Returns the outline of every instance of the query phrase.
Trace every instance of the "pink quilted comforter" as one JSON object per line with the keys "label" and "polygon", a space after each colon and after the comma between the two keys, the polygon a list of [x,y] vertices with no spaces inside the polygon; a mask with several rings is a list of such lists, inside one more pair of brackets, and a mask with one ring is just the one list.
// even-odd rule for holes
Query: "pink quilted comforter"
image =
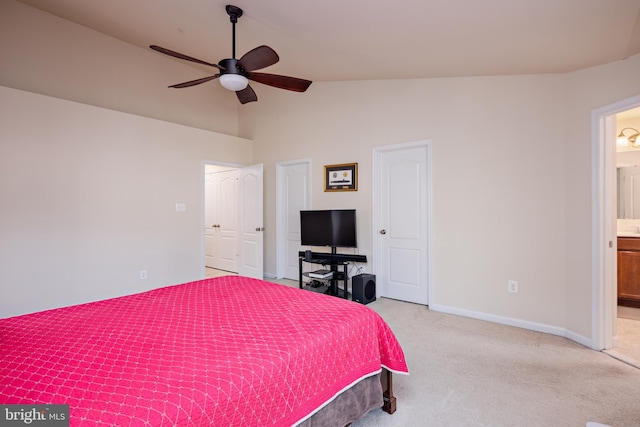
{"label": "pink quilted comforter", "polygon": [[118,298],[9,318],[0,319],[0,403],[51,404],[70,404],[70,425],[137,425],[290,426],[303,420],[352,384],[379,371],[382,365],[393,372],[408,373],[401,347],[385,322],[369,307],[341,299],[243,277],[229,276],[183,284]]}

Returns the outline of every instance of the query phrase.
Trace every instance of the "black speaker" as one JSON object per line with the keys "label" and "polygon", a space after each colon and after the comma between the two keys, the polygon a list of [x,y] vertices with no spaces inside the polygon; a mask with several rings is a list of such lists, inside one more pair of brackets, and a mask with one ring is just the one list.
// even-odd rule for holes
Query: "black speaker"
{"label": "black speaker", "polygon": [[365,305],[376,300],[376,282],[375,275],[371,274],[361,274],[352,277],[352,300]]}
{"label": "black speaker", "polygon": [[313,257],[312,251],[310,250],[306,250],[305,253],[305,261],[309,261],[308,262],[312,261]]}

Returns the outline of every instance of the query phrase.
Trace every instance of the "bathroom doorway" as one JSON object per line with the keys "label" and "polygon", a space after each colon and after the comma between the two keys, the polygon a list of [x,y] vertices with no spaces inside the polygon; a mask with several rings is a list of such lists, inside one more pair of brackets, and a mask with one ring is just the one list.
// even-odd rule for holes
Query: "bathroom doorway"
{"label": "bathroom doorway", "polygon": [[607,350],[610,355],[640,368],[640,293],[637,286],[638,282],[636,266],[640,265],[640,200],[640,141],[637,136],[640,128],[640,106],[616,114],[616,184],[616,224],[617,258],[616,293],[617,301],[615,319],[615,335],[612,341],[612,348]]}
{"label": "bathroom doorway", "polygon": [[618,329],[617,260],[617,178],[616,170],[617,162],[616,139],[618,132],[617,114],[624,116],[626,111],[640,107],[640,96],[636,96],[592,111],[593,182],[593,249],[593,273],[592,348],[609,352],[616,352],[615,347],[620,347],[621,342]]}

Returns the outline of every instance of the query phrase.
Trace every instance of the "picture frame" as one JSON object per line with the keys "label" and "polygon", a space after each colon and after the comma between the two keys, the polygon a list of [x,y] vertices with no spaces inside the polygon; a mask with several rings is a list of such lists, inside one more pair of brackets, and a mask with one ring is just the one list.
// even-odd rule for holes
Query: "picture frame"
{"label": "picture frame", "polygon": [[324,166],[325,174],[325,181],[324,192],[350,191],[357,191],[357,163],[345,163],[347,164],[326,165]]}

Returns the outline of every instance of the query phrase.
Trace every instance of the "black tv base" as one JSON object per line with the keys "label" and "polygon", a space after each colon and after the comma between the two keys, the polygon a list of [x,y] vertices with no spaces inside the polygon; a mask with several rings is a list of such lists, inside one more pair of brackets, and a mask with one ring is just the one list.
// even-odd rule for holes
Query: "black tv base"
{"label": "black tv base", "polygon": [[[333,296],[341,296],[347,300],[349,296],[348,287],[348,274],[347,269],[349,262],[366,262],[366,255],[337,254],[334,247],[331,253],[299,251],[299,288],[303,289],[303,275],[308,277],[308,273],[303,273],[303,263],[317,264],[325,266],[329,266],[333,274],[331,278],[323,279],[317,279],[312,277],[312,279],[320,281],[325,280],[329,283],[326,293]],[[340,280],[344,283],[342,290],[339,285]],[[339,267],[342,267],[342,271],[339,271]]]}

